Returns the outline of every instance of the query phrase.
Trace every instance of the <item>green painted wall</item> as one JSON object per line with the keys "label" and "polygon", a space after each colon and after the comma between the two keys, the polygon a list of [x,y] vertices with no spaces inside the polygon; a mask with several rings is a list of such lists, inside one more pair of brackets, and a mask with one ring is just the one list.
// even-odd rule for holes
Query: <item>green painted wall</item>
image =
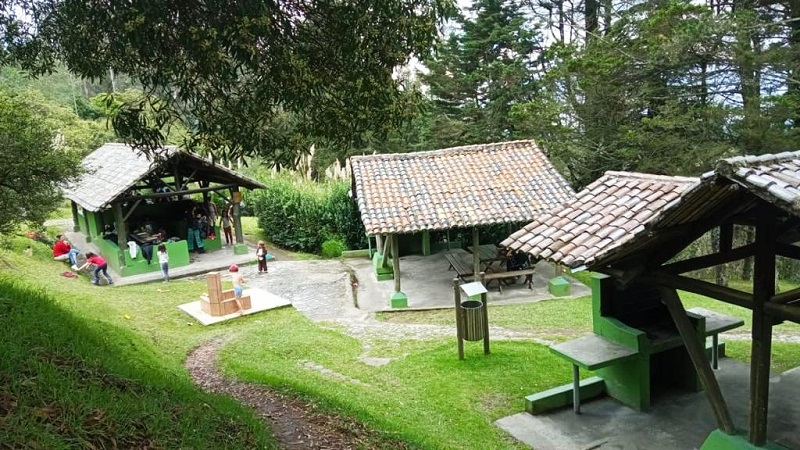
{"label": "green painted wall", "polygon": [[[643,331],[629,326],[612,317],[606,317],[601,314],[601,299],[615,295],[614,279],[602,274],[595,274],[592,278],[592,301],[593,331],[604,338],[637,350],[638,354],[634,358],[596,371],[597,375],[605,380],[607,393],[613,397],[637,410],[646,410],[650,408],[653,387],[679,387],[695,391],[700,390],[700,381],[679,336],[652,342]],[[692,318],[701,337],[705,329],[704,319]]]}
{"label": "green painted wall", "polygon": [[[120,256],[120,250],[116,243],[110,241],[105,239],[97,239],[95,243],[103,256],[114,270],[124,276],[136,275],[151,272],[156,272],[160,271],[160,267],[156,253],[156,246],[153,250],[153,257],[149,264],[139,248],[137,252],[136,258],[131,258],[130,253],[126,247],[122,252],[124,257],[125,265],[121,267],[119,262]],[[187,242],[184,240],[173,242],[165,242],[169,259],[170,268],[175,268],[185,266],[190,264]]]}

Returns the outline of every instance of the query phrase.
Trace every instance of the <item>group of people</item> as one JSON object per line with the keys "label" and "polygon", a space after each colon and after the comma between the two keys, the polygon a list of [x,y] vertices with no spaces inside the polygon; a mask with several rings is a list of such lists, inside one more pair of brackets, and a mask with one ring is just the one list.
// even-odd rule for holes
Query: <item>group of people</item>
{"label": "group of people", "polygon": [[[85,252],[86,262],[78,267],[78,257],[81,251],[72,247],[65,235],[59,234],[53,247],[53,258],[58,261],[68,261],[73,271],[80,271],[90,266],[94,266],[92,284],[100,285],[100,274],[104,277],[109,285],[114,283],[108,272],[108,263],[103,257],[92,252]],[[259,241],[256,250],[256,257],[258,265],[258,273],[268,273],[268,266],[267,262],[273,256],[268,252],[265,241]],[[164,282],[170,281],[169,270],[169,256],[165,244],[161,243],[157,245],[157,255]],[[226,238],[226,246],[233,243],[229,208],[219,219]],[[228,269],[231,273],[237,300],[241,296],[244,279],[238,271],[238,266],[233,265]],[[202,222],[206,220],[206,216],[196,211],[191,211],[196,220],[190,226],[190,239],[196,231],[202,230]],[[199,249],[203,248],[201,239],[198,235],[196,240],[200,242]]]}
{"label": "group of people", "polygon": [[223,232],[225,241],[225,246],[229,246],[233,244],[232,222],[232,214],[233,206],[229,204],[225,207],[223,214],[218,216],[216,205],[212,202],[207,202],[202,205],[198,205],[185,213],[185,219],[188,229],[187,237],[188,247],[190,252],[196,251],[201,254],[205,252],[203,241],[206,238],[214,238],[214,226],[218,223]]}
{"label": "group of people", "polygon": [[100,285],[100,273],[106,280],[108,285],[112,285],[113,281],[108,272],[108,266],[107,262],[103,257],[92,252],[85,252],[86,262],[79,267],[77,259],[80,252],[78,249],[72,247],[64,235],[60,234],[56,236],[56,241],[53,247],[53,256],[56,261],[69,261],[71,268],[75,271],[80,271],[90,266],[94,266],[92,283],[95,285]]}

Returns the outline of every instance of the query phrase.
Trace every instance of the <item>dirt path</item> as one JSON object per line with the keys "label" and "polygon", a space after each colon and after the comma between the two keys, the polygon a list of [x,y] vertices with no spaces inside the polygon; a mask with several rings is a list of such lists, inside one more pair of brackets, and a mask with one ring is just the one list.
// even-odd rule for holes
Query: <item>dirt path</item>
{"label": "dirt path", "polygon": [[309,449],[313,450],[366,449],[390,447],[394,449],[402,449],[406,447],[400,442],[394,442],[390,444],[376,433],[367,429],[361,424],[317,411],[314,405],[293,397],[285,395],[260,385],[223,377],[217,367],[217,352],[224,342],[220,340],[214,340],[201,345],[189,354],[185,363],[194,382],[206,391],[228,395],[253,408],[256,412],[269,427],[282,449],[291,450]]}

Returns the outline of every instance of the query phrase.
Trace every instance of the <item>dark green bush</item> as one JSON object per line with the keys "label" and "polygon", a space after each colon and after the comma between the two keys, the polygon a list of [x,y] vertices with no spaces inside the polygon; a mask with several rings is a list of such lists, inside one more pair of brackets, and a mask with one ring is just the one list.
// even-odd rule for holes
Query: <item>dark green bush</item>
{"label": "dark green bush", "polygon": [[335,258],[339,258],[346,249],[345,243],[338,239],[330,239],[323,242],[321,249],[321,253],[322,257],[328,259]]}
{"label": "dark green bush", "polygon": [[261,180],[268,188],[255,191],[250,197],[250,202],[257,217],[259,226],[270,241],[284,248],[315,253],[320,253],[324,241],[341,235],[346,248],[354,249],[366,247],[365,233],[353,199],[349,196],[347,183],[335,182],[318,183],[306,180],[300,180],[289,174],[279,174],[278,176]]}

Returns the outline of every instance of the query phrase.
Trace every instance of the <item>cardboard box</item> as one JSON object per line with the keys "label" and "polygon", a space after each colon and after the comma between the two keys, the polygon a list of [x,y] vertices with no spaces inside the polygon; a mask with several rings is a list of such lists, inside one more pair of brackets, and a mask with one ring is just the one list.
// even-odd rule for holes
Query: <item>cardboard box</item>
{"label": "cardboard box", "polygon": [[[235,298],[223,301],[221,305],[223,313],[223,315],[233,314],[239,311],[239,309]],[[251,309],[251,300],[249,296],[241,296],[240,300],[243,310]]]}

